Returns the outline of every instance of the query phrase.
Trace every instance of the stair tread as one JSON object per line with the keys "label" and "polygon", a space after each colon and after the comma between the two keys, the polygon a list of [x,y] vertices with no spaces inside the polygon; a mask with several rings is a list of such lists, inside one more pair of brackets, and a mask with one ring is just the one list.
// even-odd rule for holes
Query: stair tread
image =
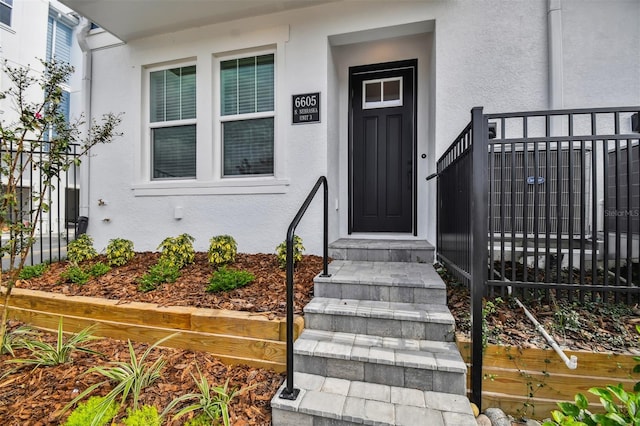
{"label": "stair tread", "polygon": [[425,240],[415,240],[417,239],[407,240],[377,239],[341,238],[329,244],[329,248],[336,249],[345,248],[368,249],[434,249],[434,246]]}
{"label": "stair tread", "polygon": [[[280,393],[286,384],[281,387],[272,400],[271,405],[274,410],[290,411],[356,423],[390,425],[414,425],[417,419],[431,419],[436,424],[463,426],[476,424],[469,402],[465,396],[406,388],[326,377],[305,373],[295,372],[294,377],[294,386],[301,391],[295,402],[279,398]],[[434,421],[439,417],[441,422]]]}
{"label": "stair tread", "polygon": [[445,324],[454,324],[455,320],[447,306],[443,304],[432,304],[397,302],[375,301],[371,300],[341,299],[318,297],[314,297],[304,308],[304,313],[315,314],[338,315],[353,316],[371,318],[387,319]]}
{"label": "stair tread", "polygon": [[458,351],[455,343],[450,342],[382,337],[358,334],[317,330],[304,330],[297,340],[294,345],[294,353],[298,355],[321,357],[391,365],[410,368],[417,368],[465,374],[467,370],[466,365]]}
{"label": "stair tread", "polygon": [[321,283],[360,284],[382,285],[404,287],[415,287],[433,289],[446,289],[446,285],[431,264],[421,263],[356,261],[348,260],[333,260],[329,266],[330,277],[317,276],[314,281]]}

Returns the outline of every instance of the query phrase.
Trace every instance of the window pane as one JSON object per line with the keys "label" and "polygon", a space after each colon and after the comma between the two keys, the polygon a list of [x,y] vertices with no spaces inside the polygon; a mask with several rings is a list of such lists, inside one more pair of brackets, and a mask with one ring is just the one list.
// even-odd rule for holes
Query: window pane
{"label": "window pane", "polygon": [[53,56],[59,61],[70,63],[71,61],[72,31],[72,29],[58,21],[56,23],[55,39],[54,50]]}
{"label": "window pane", "polygon": [[152,129],[152,177],[155,179],[168,178],[196,178],[196,125],[189,125],[187,126],[180,126]]}
{"label": "window pane", "polygon": [[237,114],[237,60],[230,60],[228,61],[221,62],[221,105],[222,115],[232,115]]}
{"label": "window pane", "polygon": [[180,112],[180,68],[165,70],[165,121],[178,120],[181,118]]}
{"label": "window pane", "polygon": [[238,60],[238,100],[239,104],[238,113],[254,113],[256,110],[255,94],[256,94],[256,75],[255,57],[248,58],[243,58]]}
{"label": "window pane", "polygon": [[400,100],[400,80],[390,80],[384,82],[384,101],[396,100]]}
{"label": "window pane", "polygon": [[153,72],[150,73],[150,121],[154,122],[187,119],[192,119],[196,117],[196,65],[187,67],[177,68]]}
{"label": "window pane", "polygon": [[381,82],[375,82],[371,83],[365,83],[365,102],[377,102],[381,101]]}
{"label": "window pane", "polygon": [[274,54],[270,54],[257,57],[256,85],[257,95],[257,112],[274,111]]}
{"label": "window pane", "polygon": [[8,26],[11,26],[11,16],[12,8],[3,3],[0,3],[0,22]]}
{"label": "window pane", "polygon": [[152,122],[165,121],[164,111],[165,107],[164,102],[164,71],[150,72],[150,121]]}
{"label": "window pane", "polygon": [[223,170],[224,176],[249,175],[273,175],[273,138],[274,118],[265,119],[247,120],[223,123],[223,141],[224,159]]}
{"label": "window pane", "polygon": [[189,119],[196,118],[196,66],[191,66],[182,68],[181,82],[181,91],[182,95],[181,104],[181,119]]}
{"label": "window pane", "polygon": [[[53,37],[54,19],[50,16],[48,17],[47,38],[47,51],[46,55],[47,61],[50,61],[52,57],[53,51],[52,53],[53,43]],[[0,9],[4,8],[4,5],[0,5]]]}

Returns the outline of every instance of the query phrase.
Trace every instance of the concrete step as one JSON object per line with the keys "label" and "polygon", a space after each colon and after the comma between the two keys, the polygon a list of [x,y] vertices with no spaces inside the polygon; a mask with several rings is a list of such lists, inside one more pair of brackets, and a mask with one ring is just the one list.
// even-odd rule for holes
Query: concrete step
{"label": "concrete step", "polygon": [[433,263],[434,259],[434,247],[425,240],[386,240],[352,239],[340,239],[329,244],[329,256],[338,260],[348,260],[394,262],[406,262]]}
{"label": "concrete step", "polygon": [[365,300],[327,298],[320,297],[315,297],[304,307],[305,321],[305,328],[309,329],[364,334],[373,336],[453,342],[455,337],[455,320],[446,305],[422,304]]}
{"label": "concrete step", "polygon": [[356,380],[392,386],[404,387],[426,391],[434,391],[464,395],[466,391],[466,366],[457,349],[455,343],[425,340],[388,338],[359,334],[314,330],[306,329],[294,344],[294,363],[296,371],[350,380]]}
{"label": "concrete step", "polygon": [[313,426],[322,425],[342,426],[358,424],[412,426],[420,425],[439,426],[476,426],[476,421],[472,413],[468,399],[463,396],[355,381],[295,372],[294,377],[294,386],[301,391],[295,402],[279,398],[285,383],[271,401],[273,425]]}
{"label": "concrete step", "polygon": [[316,277],[314,281],[314,295],[321,297],[415,303],[438,304],[446,305],[446,285],[431,264],[426,264],[395,262],[374,262],[342,260],[334,260],[329,266],[330,277]]}

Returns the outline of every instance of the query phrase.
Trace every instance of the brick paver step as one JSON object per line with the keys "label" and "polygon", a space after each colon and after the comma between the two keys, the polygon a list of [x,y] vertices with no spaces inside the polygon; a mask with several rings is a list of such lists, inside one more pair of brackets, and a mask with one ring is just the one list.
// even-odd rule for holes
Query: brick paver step
{"label": "brick paver step", "polygon": [[327,298],[323,297],[314,297],[304,309],[305,317],[305,328],[330,331],[347,332],[384,337],[393,337],[413,339],[447,341],[454,341],[455,320],[446,305],[376,301],[366,300]]}
{"label": "brick paver step", "polygon": [[314,296],[336,298],[416,303],[446,304],[446,286],[431,264],[408,263],[398,262],[374,262],[343,260],[334,260],[329,266],[330,277],[316,277],[314,281]]}
{"label": "brick paver step", "polygon": [[467,368],[454,343],[450,342],[394,338],[348,333],[314,330],[306,329],[294,344],[294,358],[296,371],[317,374],[344,379],[365,381],[382,384],[465,395]]}
{"label": "brick paver step", "polygon": [[279,390],[272,402],[274,424],[305,426],[320,424],[313,421],[318,418],[328,420],[331,425],[352,425],[356,424],[412,426],[419,424],[434,426],[473,426],[477,424],[472,412],[468,399],[464,396],[369,383],[355,380],[348,380],[296,372],[294,376],[294,387],[300,390],[300,394],[294,402],[277,397],[285,385]]}

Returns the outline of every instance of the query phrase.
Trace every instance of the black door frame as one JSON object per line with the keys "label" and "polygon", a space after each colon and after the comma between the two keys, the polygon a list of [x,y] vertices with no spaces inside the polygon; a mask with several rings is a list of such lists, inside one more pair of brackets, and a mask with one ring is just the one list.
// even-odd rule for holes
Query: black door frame
{"label": "black door frame", "polygon": [[397,61],[358,66],[349,67],[348,126],[349,131],[348,138],[348,235],[353,233],[353,137],[353,101],[354,91],[352,86],[354,76],[369,73],[384,71],[391,71],[395,69],[401,69],[412,68],[414,72],[413,93],[412,142],[412,168],[413,172],[412,205],[412,232],[413,236],[417,236],[417,191],[417,132],[418,68],[418,59],[412,59],[410,60]]}

